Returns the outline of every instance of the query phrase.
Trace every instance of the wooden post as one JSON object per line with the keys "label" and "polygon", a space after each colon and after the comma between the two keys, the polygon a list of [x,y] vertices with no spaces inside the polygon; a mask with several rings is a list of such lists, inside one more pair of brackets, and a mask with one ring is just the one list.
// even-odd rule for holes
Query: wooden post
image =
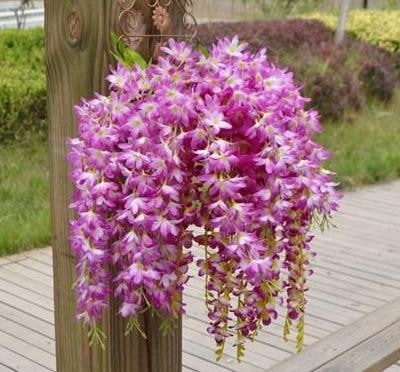
{"label": "wooden post", "polygon": [[[118,30],[118,6],[116,0],[45,0],[46,61],[48,86],[48,113],[49,125],[51,202],[55,308],[57,372],[181,372],[181,324],[173,335],[163,338],[158,330],[159,321],[146,314],[141,320],[148,337],[146,341],[136,334],[124,336],[125,325],[117,315],[119,305],[112,300],[110,310],[104,315],[103,330],[107,333],[106,352],[97,347],[89,348],[87,337],[87,330],[78,322],[74,320],[75,306],[75,296],[72,286],[75,280],[75,260],[70,251],[68,240],[71,212],[68,208],[71,198],[72,187],[68,176],[69,170],[66,160],[66,139],[76,135],[76,126],[72,110],[82,97],[92,97],[95,92],[106,92],[107,88],[104,77],[107,73],[110,62],[110,35],[112,30]],[[138,0],[136,6],[141,7],[145,14],[144,23],[148,30],[152,27],[151,12],[145,4],[145,0]],[[170,12],[177,29],[182,19],[180,9],[173,0]],[[139,49],[148,53],[150,40],[145,38]]]}

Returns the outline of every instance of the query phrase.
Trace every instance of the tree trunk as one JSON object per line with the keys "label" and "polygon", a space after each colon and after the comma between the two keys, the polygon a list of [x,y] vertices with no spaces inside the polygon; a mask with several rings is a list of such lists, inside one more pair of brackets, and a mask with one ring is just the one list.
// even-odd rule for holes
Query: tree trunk
{"label": "tree trunk", "polygon": [[338,45],[342,43],[345,37],[346,25],[349,10],[350,2],[352,0],[341,0],[340,12],[339,19],[336,31],[335,37],[335,41],[336,45]]}
{"label": "tree trunk", "polygon": [[[102,327],[107,335],[106,348],[105,352],[97,346],[89,347],[87,337],[87,330],[81,324],[74,320],[76,294],[71,288],[76,278],[75,271],[75,260],[70,251],[68,239],[69,231],[69,220],[72,216],[68,208],[71,198],[72,187],[68,175],[69,171],[66,160],[67,149],[66,144],[67,138],[76,136],[76,124],[72,110],[82,97],[91,97],[96,92],[106,92],[107,88],[104,77],[107,73],[110,62],[110,35],[112,30],[118,30],[118,18],[119,10],[116,0],[45,0],[46,61],[48,88],[48,109],[50,152],[50,174],[55,308],[57,372],[181,372],[181,325],[172,336],[162,337],[158,329],[159,321],[146,314],[141,320],[148,337],[146,341],[136,334],[124,337],[125,323],[117,316],[118,304],[112,300],[110,308],[105,315]],[[171,13],[176,30],[181,23],[181,11],[173,0]],[[143,21],[148,31],[152,27],[151,12],[148,8]],[[150,50],[150,39],[144,39],[139,48],[149,56]],[[146,8],[144,0],[138,0],[136,6]]]}
{"label": "tree trunk", "polygon": [[368,8],[368,0],[363,0],[363,8],[366,9]]}

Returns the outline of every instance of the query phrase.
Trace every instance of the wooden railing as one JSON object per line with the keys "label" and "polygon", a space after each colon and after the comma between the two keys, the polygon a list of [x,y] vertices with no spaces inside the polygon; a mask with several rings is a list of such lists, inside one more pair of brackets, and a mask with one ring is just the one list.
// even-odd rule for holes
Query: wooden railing
{"label": "wooden railing", "polygon": [[35,3],[33,0],[7,1],[0,1],[0,28],[17,28],[21,29],[26,27],[43,25],[44,17],[44,11],[43,6],[35,7]]}

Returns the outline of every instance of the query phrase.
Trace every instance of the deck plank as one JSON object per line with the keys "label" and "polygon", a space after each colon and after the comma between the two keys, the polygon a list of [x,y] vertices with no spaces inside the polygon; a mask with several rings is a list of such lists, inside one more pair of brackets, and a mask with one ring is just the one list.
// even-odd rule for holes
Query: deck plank
{"label": "deck plank", "polygon": [[26,256],[31,259],[37,261],[50,267],[52,273],[53,262],[52,257],[51,255],[47,255],[41,252],[36,252],[34,249],[33,251],[27,252]]}
{"label": "deck plank", "polygon": [[[343,329],[331,335],[310,347],[309,351],[312,351],[313,358],[309,358],[309,354],[304,353],[293,357],[273,368],[271,372],[304,372],[320,370],[323,371],[329,371],[329,369],[324,369],[328,361],[333,361],[347,351],[353,348],[354,345],[360,344],[370,337],[380,333],[383,329],[399,322],[400,318],[399,307],[400,309],[400,297],[390,303]],[[334,368],[330,371],[338,371],[341,369]],[[400,331],[397,326],[396,331]]]}
{"label": "deck plank", "polygon": [[54,324],[54,315],[53,311],[51,311],[45,308],[32,303],[21,298],[5,292],[0,291],[0,303],[17,309],[24,309],[34,316],[47,322],[50,324]]}
{"label": "deck plank", "polygon": [[17,274],[21,275],[29,280],[34,280],[44,285],[48,286],[52,288],[53,286],[53,278],[39,272],[33,269],[22,265],[18,262],[6,266],[7,270],[11,271]]}
{"label": "deck plank", "polygon": [[[309,278],[308,301],[306,315],[306,346],[323,348],[332,333],[339,331],[345,325],[355,326],[367,314],[376,314],[382,306],[400,296],[400,237],[398,231],[400,220],[400,180],[391,184],[368,187],[347,193],[343,199],[341,211],[335,222],[338,227],[323,234],[316,233],[314,248],[318,255],[312,264],[315,274]],[[25,372],[55,371],[55,353],[53,304],[52,249],[48,247],[12,256],[0,258],[0,372],[20,371]],[[247,344],[244,363],[238,365],[234,359],[235,353],[231,341],[227,346],[227,353],[222,361],[217,363],[214,357],[214,340],[206,331],[208,324],[204,302],[204,280],[196,277],[190,280],[184,300],[187,304],[187,314],[184,318],[183,345],[183,370],[189,372],[242,372],[256,372],[270,369],[278,363],[292,356],[295,351],[295,341],[285,343],[282,339],[284,309],[279,311],[279,318],[268,328],[261,331],[257,340]],[[400,371],[400,364],[395,364],[386,371]],[[192,265],[190,272],[195,274],[196,268]],[[196,248],[195,253],[201,253],[201,249]],[[372,329],[368,323],[365,329]]]}
{"label": "deck plank", "polygon": [[345,354],[326,364],[316,371],[331,371],[352,372],[356,370],[369,371],[367,372],[381,371],[386,367],[391,365],[400,359],[400,320],[388,327],[354,348],[350,352]]}
{"label": "deck plank", "polygon": [[0,362],[0,372],[15,372],[16,370],[6,366],[6,365]]}
{"label": "deck plank", "polygon": [[51,278],[53,277],[53,275],[52,266],[47,265],[37,260],[27,257],[28,258],[21,262],[19,262],[19,265],[23,266],[36,271]]}
{"label": "deck plank", "polygon": [[15,322],[4,318],[0,317],[0,329],[9,334],[17,338],[25,341],[50,354],[55,355],[55,341],[48,337],[43,337],[43,335],[38,333],[37,332]]}
{"label": "deck plank", "polygon": [[55,338],[54,326],[51,324],[28,313],[29,309],[22,310],[14,308],[10,306],[0,303],[0,317],[8,320],[18,324],[27,328],[43,336],[51,339]]}
{"label": "deck plank", "polygon": [[52,300],[53,296],[53,291],[51,287],[43,284],[29,277],[29,275],[22,275],[20,272],[19,274],[9,270],[7,265],[6,267],[1,268],[0,273],[0,277],[4,282],[8,282],[30,291],[35,295],[38,294],[42,296],[46,297]]}
{"label": "deck plank", "polygon": [[13,371],[22,372],[48,372],[48,369],[30,360],[7,348],[0,346],[1,365],[2,365]]}
{"label": "deck plank", "polygon": [[25,300],[33,304],[37,305],[51,311],[55,310],[54,309],[54,304],[52,299],[48,297],[42,295],[31,291],[31,290],[25,288],[17,285],[11,282],[4,281],[3,279],[0,279],[0,293],[3,292]]}
{"label": "deck plank", "polygon": [[15,337],[1,331],[0,332],[0,346],[11,350],[21,356],[35,362],[35,363],[44,368],[50,371],[55,371],[56,367],[54,356],[21,339]]}

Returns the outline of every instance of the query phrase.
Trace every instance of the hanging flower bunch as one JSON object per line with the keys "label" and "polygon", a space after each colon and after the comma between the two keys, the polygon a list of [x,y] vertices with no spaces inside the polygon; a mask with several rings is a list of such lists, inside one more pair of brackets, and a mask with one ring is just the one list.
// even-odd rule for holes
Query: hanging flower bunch
{"label": "hanging flower bunch", "polygon": [[96,321],[100,320],[111,296],[120,302],[120,317],[130,318],[130,327],[138,326],[137,315],[148,309],[176,320],[184,311],[182,293],[189,278],[188,268],[200,246],[202,255],[196,258],[199,274],[206,277],[206,303],[210,325],[207,331],[213,335],[217,344],[217,356],[221,357],[226,339],[234,336],[239,358],[243,356],[245,340],[254,338],[261,326],[268,326],[277,316],[277,307],[286,308],[285,338],[293,324],[299,332],[298,347],[302,346],[307,268],[310,256],[311,226],[314,220],[324,225],[337,206],[338,195],[335,190],[331,172],[323,168],[322,163],[330,155],[312,140],[313,133],[321,131],[316,111],[304,109],[308,100],[302,97],[291,73],[276,67],[268,61],[264,50],[253,55],[235,38],[217,41],[208,55],[203,55],[184,43],[170,40],[158,62],[145,68],[117,66],[108,77],[110,92],[108,96],[97,95],[76,108],[80,136],[70,141],[69,159],[73,169],[71,174],[75,189],[72,206],[77,215],[71,223],[71,246],[77,258],[78,317],[90,325],[92,338],[100,337]]}

